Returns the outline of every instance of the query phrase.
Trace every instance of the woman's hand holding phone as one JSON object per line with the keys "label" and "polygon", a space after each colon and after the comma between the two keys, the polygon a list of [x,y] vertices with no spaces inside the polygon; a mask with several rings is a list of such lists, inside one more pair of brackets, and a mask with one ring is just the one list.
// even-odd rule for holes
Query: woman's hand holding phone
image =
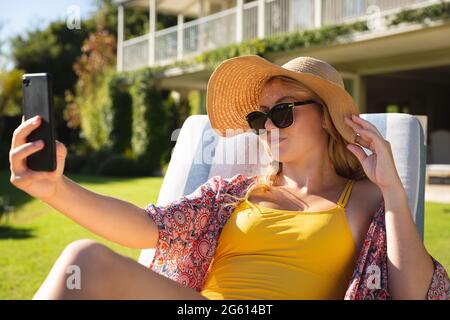
{"label": "woman's hand holding phone", "polygon": [[27,142],[27,136],[42,124],[42,119],[34,117],[27,120],[22,119],[22,123],[14,131],[11,148],[9,152],[11,176],[10,181],[13,185],[34,197],[43,201],[92,232],[106,239],[131,248],[155,248],[158,240],[158,227],[148,215],[144,209],[126,201],[95,193],[84,188],[65,176],[63,174],[67,150],[64,144],[56,140],[56,171],[34,171],[27,167],[26,157],[43,149],[43,145],[35,145],[31,142]]}
{"label": "woman's hand holding phone", "polygon": [[104,238],[122,245],[134,248],[144,248],[155,247],[158,239],[158,228],[144,209],[126,201],[93,192],[85,188],[63,175],[67,150],[65,145],[55,139],[51,82],[51,76],[45,72],[36,74],[27,74],[23,76],[23,100],[22,107],[23,115],[22,122],[14,131],[9,155],[11,176],[10,181],[14,186],[33,197],[41,200],[92,232]]}
{"label": "woman's hand holding phone", "polygon": [[67,154],[67,150],[64,144],[56,140],[56,150],[57,166],[56,170],[51,172],[39,171],[34,171],[28,168],[26,162],[26,158],[30,155],[41,150],[44,146],[44,142],[40,140],[33,142],[27,142],[27,137],[30,133],[41,125],[42,120],[38,115],[26,121],[22,116],[22,122],[15,130],[13,134],[11,148],[9,154],[10,168],[11,174],[10,181],[13,185],[32,196],[43,200],[52,198],[55,195],[58,184],[62,181],[65,161]]}

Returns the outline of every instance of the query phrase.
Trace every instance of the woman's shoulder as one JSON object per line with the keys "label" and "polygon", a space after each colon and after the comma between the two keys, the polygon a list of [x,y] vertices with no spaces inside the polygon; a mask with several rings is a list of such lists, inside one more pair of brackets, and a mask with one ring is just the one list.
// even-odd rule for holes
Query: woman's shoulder
{"label": "woman's shoulder", "polygon": [[355,181],[353,187],[352,191],[352,195],[354,200],[353,202],[365,212],[367,212],[369,215],[375,213],[378,208],[383,200],[383,196],[380,188],[368,178],[366,178],[359,180]]}

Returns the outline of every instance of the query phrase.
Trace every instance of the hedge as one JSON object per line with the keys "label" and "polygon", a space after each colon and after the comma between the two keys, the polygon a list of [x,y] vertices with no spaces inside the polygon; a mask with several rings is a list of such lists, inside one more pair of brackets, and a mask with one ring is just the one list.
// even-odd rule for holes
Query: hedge
{"label": "hedge", "polygon": [[132,131],[131,144],[134,158],[148,166],[147,174],[154,174],[155,172],[160,172],[163,164],[163,155],[167,150],[170,137],[168,130],[168,112],[165,108],[160,90],[156,87],[153,75],[149,69],[145,69],[140,72],[135,73],[131,89],[132,101]]}

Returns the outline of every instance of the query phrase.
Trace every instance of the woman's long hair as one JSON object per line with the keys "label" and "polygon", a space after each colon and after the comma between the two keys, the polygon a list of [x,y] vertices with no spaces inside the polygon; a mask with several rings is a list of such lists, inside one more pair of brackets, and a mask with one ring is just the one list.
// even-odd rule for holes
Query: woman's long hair
{"label": "woman's long hair", "polygon": [[[348,179],[363,180],[366,176],[359,161],[353,153],[346,148],[347,143],[337,130],[332,121],[328,108],[321,98],[313,91],[295,79],[283,76],[276,76],[269,79],[268,82],[278,79],[298,92],[302,92],[308,94],[312,99],[321,103],[322,116],[325,124],[325,129],[328,134],[328,153],[333,166],[338,175]],[[282,172],[283,163],[279,162],[273,160],[264,173],[258,176],[252,184],[248,188],[245,195],[245,200],[249,197],[251,193],[257,190],[265,192],[269,190],[275,183]],[[243,199],[238,198],[241,202]]]}

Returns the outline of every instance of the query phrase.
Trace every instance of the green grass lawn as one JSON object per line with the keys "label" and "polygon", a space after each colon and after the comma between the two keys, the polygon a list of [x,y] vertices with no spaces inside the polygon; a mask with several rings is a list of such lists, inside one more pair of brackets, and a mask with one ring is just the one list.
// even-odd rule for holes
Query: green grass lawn
{"label": "green grass lawn", "polygon": [[[13,213],[8,215],[8,219],[3,219],[0,225],[0,299],[31,299],[34,294],[50,270],[53,264],[66,245],[75,240],[85,238],[96,239],[118,252],[137,260],[141,250],[132,249],[121,246],[100,238],[88,231],[43,202],[35,199],[11,185],[9,181],[9,172],[1,171],[0,176],[0,188],[2,197],[6,195],[10,204],[15,208]],[[150,202],[156,202],[160,187],[162,182],[162,178],[114,178],[94,177],[79,175],[67,175],[72,179],[92,191],[122,199],[144,208]]]}
{"label": "green grass lawn", "polygon": [[[44,203],[30,197],[13,186],[9,182],[9,171],[0,171],[0,194],[7,197],[10,205],[14,206],[14,212],[0,223],[0,299],[31,299],[34,294],[46,276],[57,258],[66,245],[75,240],[83,238],[96,239],[110,247],[114,250],[137,260],[140,250],[129,249],[102,239],[89,232]],[[81,175],[69,175],[69,177],[92,191],[116,197],[134,203],[142,208],[150,202],[155,203],[163,178],[127,178],[123,179],[115,178],[93,177]],[[426,203],[425,226],[425,244],[430,253],[444,265],[450,271],[450,205],[431,203]]]}

